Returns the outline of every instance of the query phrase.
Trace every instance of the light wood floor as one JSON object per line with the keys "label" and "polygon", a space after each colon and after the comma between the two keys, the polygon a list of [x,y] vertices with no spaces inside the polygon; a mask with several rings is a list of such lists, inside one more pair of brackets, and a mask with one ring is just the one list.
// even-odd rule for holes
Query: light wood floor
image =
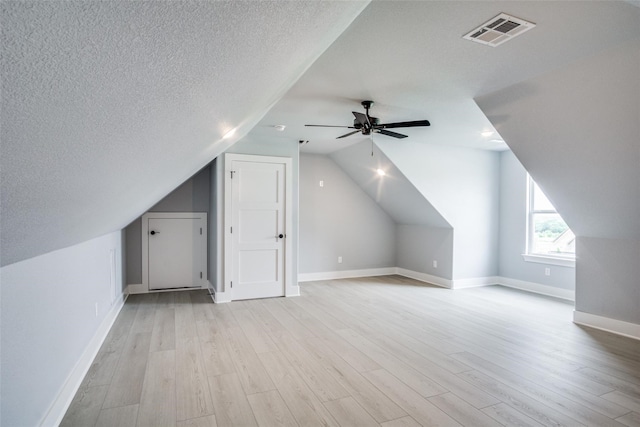
{"label": "light wood floor", "polygon": [[571,322],[573,306],[564,302],[497,286],[454,291],[430,286],[416,286],[417,282],[396,276],[303,283],[301,297],[212,304],[204,291],[177,292],[130,296],[61,424],[65,426],[382,426],[389,427],[412,426],[640,426],[640,342],[577,326]]}

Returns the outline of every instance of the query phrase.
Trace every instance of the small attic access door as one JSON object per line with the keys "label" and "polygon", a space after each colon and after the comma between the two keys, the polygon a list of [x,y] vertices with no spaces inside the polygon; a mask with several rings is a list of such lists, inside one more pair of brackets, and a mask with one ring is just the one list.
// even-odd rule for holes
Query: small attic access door
{"label": "small attic access door", "polygon": [[143,215],[142,220],[143,264],[143,283],[149,291],[186,288],[199,288],[205,286],[207,278],[206,248],[207,229],[207,213],[158,213],[154,212]]}
{"label": "small attic access door", "polygon": [[290,295],[291,269],[291,237],[287,238],[292,228],[292,183],[291,170],[292,162],[290,158],[225,154],[225,288],[229,291],[231,300],[236,300],[274,297]]}

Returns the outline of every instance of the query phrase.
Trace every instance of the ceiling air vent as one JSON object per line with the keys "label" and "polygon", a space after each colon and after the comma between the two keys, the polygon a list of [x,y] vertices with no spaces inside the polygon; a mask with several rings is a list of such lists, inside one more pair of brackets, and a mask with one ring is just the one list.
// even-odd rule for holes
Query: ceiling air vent
{"label": "ceiling air vent", "polygon": [[502,13],[463,36],[463,38],[469,40],[494,47],[499,45],[535,27],[536,24]]}

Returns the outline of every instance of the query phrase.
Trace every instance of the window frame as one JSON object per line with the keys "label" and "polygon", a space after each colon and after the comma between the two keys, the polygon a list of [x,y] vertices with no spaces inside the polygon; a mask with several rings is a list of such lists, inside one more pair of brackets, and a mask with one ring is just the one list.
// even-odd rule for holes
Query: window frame
{"label": "window frame", "polygon": [[555,208],[553,210],[545,209],[534,210],[534,185],[537,185],[530,175],[527,172],[526,211],[526,234],[525,253],[522,254],[524,260],[530,262],[557,265],[567,267],[575,267],[575,263],[576,255],[558,255],[537,253],[532,250],[534,227],[534,218],[536,214],[559,214]]}

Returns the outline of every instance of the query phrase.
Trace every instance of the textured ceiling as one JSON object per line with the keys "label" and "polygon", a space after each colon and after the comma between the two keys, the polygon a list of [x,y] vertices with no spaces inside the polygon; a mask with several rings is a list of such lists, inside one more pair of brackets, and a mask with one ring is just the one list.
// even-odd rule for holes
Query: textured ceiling
{"label": "textured ceiling", "polygon": [[[1,2],[2,35],[1,198],[1,263],[5,265],[123,228],[248,131],[366,6],[366,2],[241,2],[137,2],[112,1],[106,2]],[[233,138],[222,140],[230,129],[237,129]]]}
{"label": "textured ceiling", "polygon": [[[432,127],[397,130],[408,135],[411,142],[446,144],[494,150],[507,149],[506,144],[493,141],[500,138],[499,133],[483,138],[479,132],[495,129],[473,101],[476,97],[558,68],[632,37],[636,31],[635,8],[629,3],[617,1],[527,1],[493,2],[421,1],[399,2],[373,1],[343,34],[318,60],[251,132],[266,138],[295,138],[309,141],[301,150],[308,152],[327,153],[367,139],[359,134],[336,141],[336,136],[346,133],[347,129],[305,128],[303,124],[351,125],[353,121],[352,111],[363,111],[359,101],[369,99],[376,101],[370,113],[384,122],[426,119],[431,121]],[[537,23],[537,27],[517,38],[496,48],[485,46],[465,40],[461,36],[502,12]],[[278,132],[272,127],[277,124],[287,125],[285,132]],[[389,137],[375,134],[374,139],[394,140]]]}

